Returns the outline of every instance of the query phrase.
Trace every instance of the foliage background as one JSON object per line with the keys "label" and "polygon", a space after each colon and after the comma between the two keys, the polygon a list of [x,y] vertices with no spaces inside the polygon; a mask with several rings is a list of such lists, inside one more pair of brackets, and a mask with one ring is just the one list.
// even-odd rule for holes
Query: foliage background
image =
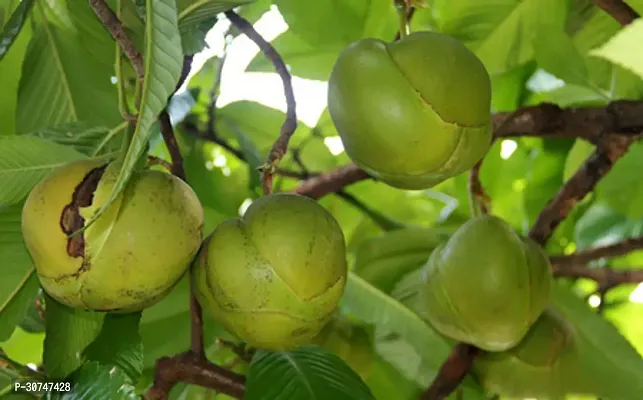
{"label": "foliage background", "polygon": [[[85,2],[37,0],[22,30],[0,63],[0,175],[0,347],[13,361],[40,366],[46,341],[54,342],[60,354],[46,354],[63,371],[74,370],[64,352],[83,348],[94,339],[100,326],[90,316],[81,324],[47,319],[48,336],[33,300],[39,287],[22,241],[19,224],[21,203],[31,187],[57,164],[92,155],[107,134],[115,136],[96,156],[106,156],[117,150],[122,126],[114,81],[114,42]],[[643,100],[643,53],[632,50],[640,47],[641,23],[633,33],[611,41],[621,28],[617,22],[586,0],[434,0],[414,15],[412,30],[432,29],[455,36],[476,52],[493,76],[493,112],[505,112],[547,101],[562,106],[604,106],[617,99]],[[206,235],[222,220],[239,215],[260,194],[257,167],[264,161],[284,119],[283,89],[270,64],[250,41],[221,19],[207,36],[210,49],[196,55],[190,77],[171,101],[170,112],[182,150],[187,175],[206,211]],[[342,1],[257,0],[238,9],[279,51],[293,74],[300,123],[281,167],[300,173],[325,171],[349,163],[325,107],[325,83],[339,51],[354,40],[368,36],[391,40],[397,29],[396,13],[389,1],[346,0]],[[352,279],[342,304],[342,318],[324,343],[359,373],[378,399],[413,399],[429,384],[448,351],[448,345],[410,311],[408,279],[384,283],[392,288],[390,296],[361,279]],[[496,142],[484,161],[480,178],[493,203],[493,213],[507,220],[517,231],[526,234],[542,208],[594,148],[582,139],[544,140],[535,136]],[[319,200],[339,221],[346,236],[351,263],[369,241],[386,233],[384,227],[396,222],[425,227],[454,228],[469,217],[465,174],[429,190],[416,192],[397,190],[375,181],[361,181],[345,189],[359,205],[333,193]],[[636,143],[593,193],[578,205],[549,242],[546,250],[555,254],[617,242],[643,232],[643,183],[634,172],[642,169],[643,147]],[[139,325],[142,379],[137,386],[141,390],[150,383],[156,358],[181,352],[189,347],[188,283],[185,279],[166,299],[144,312]],[[560,286],[580,299],[587,298],[587,310],[600,311],[641,355],[643,351],[643,286],[621,285],[599,299],[595,282],[562,280]],[[190,20],[187,0],[177,2],[184,52],[199,51],[214,20]],[[228,363],[236,356],[213,339],[229,336],[211,320],[206,320],[207,354],[219,363]],[[617,269],[643,266],[643,250],[596,264]],[[170,160],[157,123],[153,125],[149,154]],[[206,398],[207,389],[179,385],[173,392],[174,398]],[[143,40],[133,6],[123,18],[138,44]],[[431,249],[424,247],[416,255],[397,262],[402,270],[411,271]],[[4,26],[20,2],[7,0],[0,5],[0,25]],[[206,135],[211,112],[218,140],[238,150],[239,158]],[[281,191],[296,187],[299,180],[279,177],[274,185]],[[612,352],[613,332],[608,332],[597,351]],[[629,2],[639,13],[643,11],[643,0]],[[215,111],[208,110],[214,96],[217,101]],[[134,71],[126,70],[125,76],[132,79]]]}

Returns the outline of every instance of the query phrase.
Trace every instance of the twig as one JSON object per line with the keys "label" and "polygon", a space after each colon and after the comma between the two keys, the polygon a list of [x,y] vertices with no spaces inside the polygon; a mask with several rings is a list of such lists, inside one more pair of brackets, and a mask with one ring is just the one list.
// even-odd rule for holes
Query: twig
{"label": "twig", "polygon": [[161,158],[155,156],[147,155],[148,165],[158,165],[162,166],[171,172],[172,170],[172,164],[169,162]]}
{"label": "twig", "polygon": [[537,218],[529,234],[531,238],[541,245],[545,244],[555,229],[566,217],[576,204],[592,191],[599,181],[609,172],[616,161],[625,154],[634,140],[633,137],[608,137],[603,143],[599,144],[594,152],[579,169],[563,186],[554,198],[546,205]]}
{"label": "twig", "polygon": [[480,170],[483,160],[481,160],[473,166],[470,171],[468,185],[472,210],[472,216],[480,214],[488,214],[490,207],[490,198],[485,191],[480,180]]}
{"label": "twig", "polygon": [[629,24],[639,17],[636,11],[629,6],[625,1],[621,0],[594,0],[595,4],[613,17],[617,21],[622,25],[625,26]]}
{"label": "twig", "polygon": [[185,181],[186,181],[186,175],[183,166],[183,159],[173,130],[168,112],[164,109],[159,116],[160,129],[165,143],[170,155],[172,162],[171,173]]}
{"label": "twig", "polygon": [[337,192],[348,185],[371,177],[367,173],[353,164],[348,165],[325,172],[304,181],[296,188],[292,192],[313,198],[318,199],[329,193]]}
{"label": "twig", "polygon": [[147,392],[144,397],[147,400],[166,400],[171,389],[179,382],[183,382],[213,389],[238,399],[242,399],[244,393],[245,377],[227,370],[204,359],[196,357],[190,353],[169,357],[159,358],[156,363],[156,374],[153,385]]}
{"label": "twig", "polygon": [[437,375],[431,385],[421,396],[419,400],[441,400],[446,398],[457,388],[468,373],[474,362],[477,356],[481,354],[481,350],[469,344],[459,343],[454,348],[448,358],[439,370]]}
{"label": "twig", "polygon": [[591,268],[584,265],[553,265],[553,272],[555,277],[584,278],[594,280],[603,288],[610,288],[620,284],[637,283],[643,282],[643,269],[619,269],[617,270],[609,268]]}
{"label": "twig", "polygon": [[281,128],[280,134],[273,145],[263,169],[263,186],[264,194],[270,194],[272,190],[272,178],[277,165],[286,153],[290,138],[294,133],[297,127],[296,105],[292,83],[292,78],[283,60],[271,44],[264,39],[253,27],[248,21],[238,15],[233,10],[225,12],[226,16],[235,27],[243,33],[257,45],[263,53],[272,63],[277,73],[282,79],[287,106],[286,119]]}
{"label": "twig", "polygon": [[629,238],[613,244],[587,249],[581,250],[569,255],[564,255],[550,256],[550,262],[554,265],[560,266],[575,265],[584,265],[592,261],[604,258],[611,258],[621,256],[637,250],[643,250],[643,236],[638,236],[640,237]]}
{"label": "twig", "polygon": [[142,81],[144,77],[144,72],[143,59],[142,55],[135,46],[114,12],[106,3],[105,0],[90,0],[90,4],[94,12],[104,26],[119,44],[125,54],[131,62],[139,80]]}

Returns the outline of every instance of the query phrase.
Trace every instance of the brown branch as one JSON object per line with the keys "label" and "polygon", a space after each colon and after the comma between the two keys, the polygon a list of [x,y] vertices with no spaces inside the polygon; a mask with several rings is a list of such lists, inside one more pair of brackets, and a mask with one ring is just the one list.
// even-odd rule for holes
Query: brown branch
{"label": "brown branch", "polygon": [[474,165],[470,171],[469,180],[468,182],[469,186],[469,191],[472,197],[471,201],[475,202],[481,214],[488,214],[490,210],[491,199],[486,192],[483,187],[480,180],[480,171],[483,160],[481,160]]}
{"label": "brown branch", "polygon": [[603,288],[610,288],[622,284],[635,283],[639,283],[643,282],[643,269],[622,269],[600,268],[591,268],[584,265],[553,265],[553,272],[555,277],[580,278],[590,279],[595,281]]}
{"label": "brown branch", "polygon": [[125,54],[131,62],[139,80],[143,81],[144,73],[143,59],[142,55],[135,46],[116,15],[106,3],[105,0],[90,0],[90,4],[95,14],[117,42]]}
{"label": "brown branch", "polygon": [[469,344],[459,343],[453,349],[451,353],[438,372],[436,377],[429,388],[421,395],[420,400],[441,400],[446,398],[457,388],[467,375],[475,360],[483,351]]}
{"label": "brown branch", "polygon": [[560,255],[550,256],[550,260],[553,265],[561,266],[576,265],[584,265],[592,261],[604,258],[610,258],[622,256],[631,252],[638,250],[643,250],[643,236],[638,236],[640,237],[629,238],[613,244],[587,249],[581,250],[569,255]]}
{"label": "brown branch", "polygon": [[208,361],[197,357],[190,353],[169,357],[159,358],[156,363],[156,373],[153,385],[147,392],[144,397],[147,400],[165,400],[169,398],[169,392],[178,382],[182,382],[201,386],[214,389],[219,392],[233,397],[239,399],[243,399],[245,381],[245,377],[227,370]]}
{"label": "brown branch", "polygon": [[554,198],[546,205],[537,218],[529,234],[531,238],[541,245],[545,245],[555,229],[566,217],[576,204],[592,191],[598,183],[611,169],[616,161],[624,155],[634,141],[634,137],[607,137],[596,149],[579,169],[563,186]]}
{"label": "brown branch", "polygon": [[621,0],[594,0],[595,4],[613,17],[619,23],[624,26],[628,25],[632,22],[639,17],[636,11],[628,5],[625,1]]}
{"label": "brown branch", "polygon": [[353,164],[349,164],[323,173],[302,182],[293,192],[302,195],[310,197],[317,200],[327,194],[340,191],[343,187],[371,177],[368,174]]}
{"label": "brown branch", "polygon": [[159,116],[159,120],[161,133],[171,158],[172,164],[171,173],[185,181],[186,181],[186,175],[183,166],[183,160],[178,143],[175,136],[167,110],[163,110]]}
{"label": "brown branch", "polygon": [[280,135],[274,143],[263,168],[263,186],[264,194],[270,194],[272,190],[272,180],[276,167],[279,162],[287,152],[288,144],[297,127],[296,105],[292,83],[292,78],[282,58],[270,43],[265,40],[253,27],[248,21],[231,10],[224,13],[230,21],[230,22],[256,44],[267,58],[271,61],[277,73],[283,81],[284,92],[287,104],[286,119],[281,128]]}

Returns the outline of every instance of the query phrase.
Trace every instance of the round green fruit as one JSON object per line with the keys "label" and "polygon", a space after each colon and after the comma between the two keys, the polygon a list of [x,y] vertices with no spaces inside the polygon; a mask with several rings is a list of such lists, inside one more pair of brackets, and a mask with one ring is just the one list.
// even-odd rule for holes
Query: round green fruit
{"label": "round green fruit", "polygon": [[576,387],[583,386],[574,381],[574,371],[579,369],[573,361],[578,359],[575,353],[575,347],[574,328],[556,311],[552,309],[547,309],[541,315],[521,342],[513,348],[503,352],[493,353],[485,353],[475,361],[473,368],[474,373],[482,385],[489,391],[498,395],[514,398],[537,398],[562,397],[575,391]]}
{"label": "round green fruit", "polygon": [[242,217],[225,221],[218,226],[203,246],[197,261],[193,266],[198,300],[228,331],[254,347],[277,351],[292,349],[310,342],[330,319],[342,296],[347,277],[346,247],[342,230],[332,215],[314,200],[294,194],[273,194],[255,200]]}
{"label": "round green fruit", "polygon": [[81,160],[64,165],[54,170],[33,188],[24,205],[22,213],[22,229],[24,240],[44,290],[56,300],[71,307],[114,312],[130,312],[139,311],[159,301],[170,291],[187,270],[202,241],[203,211],[200,202],[190,187],[178,178],[164,172],[147,170],[134,173],[126,188],[98,219],[81,234],[68,236],[80,229],[109,198],[119,170],[119,164],[92,160]]}
{"label": "round green fruit", "polygon": [[547,256],[537,244],[530,239],[520,237],[505,221],[493,216],[486,215],[471,219],[461,226],[446,243],[440,245],[432,253],[422,271],[424,283],[420,292],[425,316],[434,327],[444,335],[456,340],[474,345],[488,351],[504,351],[518,344],[523,338],[544,309],[549,297],[552,279],[551,267]]}
{"label": "round green fruit", "polygon": [[351,44],[340,53],[329,78],[328,105],[331,118],[341,138],[347,154],[355,164],[376,178],[393,187],[405,189],[426,189],[469,169],[485,155],[491,145],[491,87],[489,75],[481,61],[459,41],[449,36],[433,32],[415,32],[392,44],[372,38],[361,39]]}

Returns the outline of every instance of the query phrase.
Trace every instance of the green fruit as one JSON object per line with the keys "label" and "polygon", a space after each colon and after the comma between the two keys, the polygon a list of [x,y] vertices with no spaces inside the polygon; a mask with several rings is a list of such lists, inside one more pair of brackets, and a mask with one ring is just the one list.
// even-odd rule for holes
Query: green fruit
{"label": "green fruit", "polygon": [[573,327],[559,315],[554,309],[547,309],[541,315],[521,342],[515,347],[504,352],[496,353],[485,353],[475,361],[473,369],[474,373],[485,389],[498,395],[516,398],[535,398],[564,396],[573,393],[580,394],[587,391],[578,390],[579,384],[572,379],[579,367],[574,361],[578,359],[576,353]]}
{"label": "green fruit", "polygon": [[343,233],[338,223],[328,211],[311,199],[293,194],[274,194],[259,198],[247,210],[243,217],[225,221],[218,226],[202,247],[198,261],[193,266],[198,300],[227,330],[254,347],[277,351],[293,349],[311,341],[331,318],[343,293],[347,277],[346,247]]}
{"label": "green fruit", "polygon": [[451,37],[436,32],[416,32],[394,43],[387,43],[377,39],[367,38],[356,41],[343,50],[336,62],[329,79],[328,98],[329,113],[343,142],[347,155],[360,167],[376,178],[396,188],[409,189],[423,189],[431,187],[470,168],[485,155],[491,145],[491,89],[490,78],[482,62],[460,42]]}
{"label": "green fruit", "polygon": [[442,334],[462,342],[469,343],[488,351],[503,351],[518,344],[523,338],[544,309],[549,297],[552,275],[548,258],[539,246],[529,238],[522,238],[505,222],[497,217],[485,215],[471,219],[461,226],[451,238],[432,253],[423,269],[423,284],[420,293],[426,316],[431,324]]}
{"label": "green fruit", "polygon": [[135,172],[125,190],[104,213],[82,233],[70,238],[67,236],[83,227],[85,223],[109,199],[119,168],[118,164],[87,160],[70,163],[55,169],[32,189],[24,205],[22,213],[22,229],[24,240],[44,290],[55,299],[67,306],[101,311],[130,312],[142,310],[163,298],[186,272],[202,241],[203,211],[196,195],[188,185],[172,175],[158,171]]}

